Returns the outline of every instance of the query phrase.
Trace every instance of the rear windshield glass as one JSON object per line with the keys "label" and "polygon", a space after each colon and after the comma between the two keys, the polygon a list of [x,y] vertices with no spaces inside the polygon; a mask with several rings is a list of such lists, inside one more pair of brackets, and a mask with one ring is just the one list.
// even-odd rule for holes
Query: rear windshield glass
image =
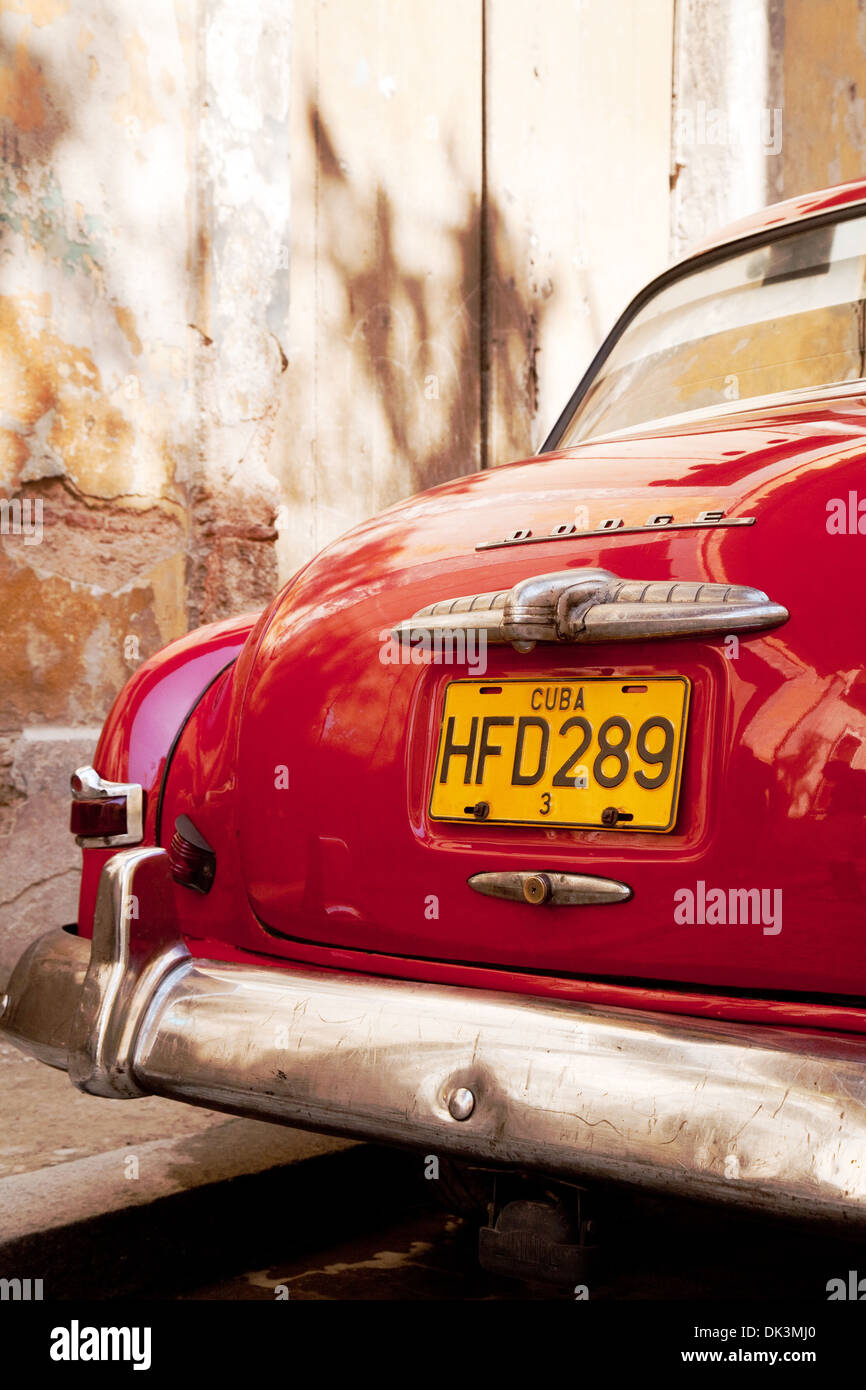
{"label": "rear windshield glass", "polygon": [[565,447],[586,438],[736,400],[851,381],[865,376],[866,330],[864,326],[864,274],[866,270],[866,216],[790,234],[681,277],[654,296],[630,322],[604,362],[569,423],[558,447]]}

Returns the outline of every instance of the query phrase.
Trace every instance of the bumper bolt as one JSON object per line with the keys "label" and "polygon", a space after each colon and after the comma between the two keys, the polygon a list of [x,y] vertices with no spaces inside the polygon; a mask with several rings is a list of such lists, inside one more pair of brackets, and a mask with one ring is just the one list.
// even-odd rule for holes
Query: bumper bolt
{"label": "bumper bolt", "polygon": [[480,801],[470,808],[467,808],[476,819],[483,820],[489,816],[490,810],[490,806],[488,802],[484,801]]}
{"label": "bumper bolt", "polygon": [[471,1090],[461,1086],[451,1094],[447,1102],[449,1112],[454,1120],[462,1121],[469,1118],[475,1108],[475,1097]]}
{"label": "bumper bolt", "polygon": [[601,817],[601,823],[606,826],[615,826],[619,817],[619,810],[615,807],[608,807],[603,810]]}

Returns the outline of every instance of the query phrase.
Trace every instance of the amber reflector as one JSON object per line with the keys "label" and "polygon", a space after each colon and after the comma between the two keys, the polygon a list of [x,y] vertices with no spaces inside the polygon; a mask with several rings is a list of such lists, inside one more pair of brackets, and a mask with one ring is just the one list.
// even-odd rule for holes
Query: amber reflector
{"label": "amber reflector", "polygon": [[181,815],[176,820],[174,833],[170,843],[168,856],[171,874],[175,882],[200,893],[207,893],[213,883],[216,859],[213,850],[187,816]]}

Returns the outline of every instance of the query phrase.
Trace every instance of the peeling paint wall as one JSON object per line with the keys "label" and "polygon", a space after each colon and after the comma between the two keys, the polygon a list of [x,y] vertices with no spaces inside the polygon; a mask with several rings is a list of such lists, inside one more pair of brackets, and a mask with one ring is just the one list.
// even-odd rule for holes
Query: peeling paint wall
{"label": "peeling paint wall", "polygon": [[866,172],[866,3],[862,0],[676,0],[671,185],[672,250],[678,255],[725,223],[778,200],[863,177]]}
{"label": "peeling paint wall", "polygon": [[115,693],[136,664],[186,628],[184,580],[187,525],[183,478],[189,462],[194,415],[187,330],[190,154],[196,71],[192,9],[160,0],[149,7],[146,27],[137,8],[20,0],[0,13],[0,495],[42,506],[39,542],[7,528],[0,538],[0,736],[9,773],[0,792],[0,935],[74,918],[79,856],[68,833],[68,774],[76,762],[93,755],[93,734]]}
{"label": "peeling paint wall", "polygon": [[0,656],[0,729],[36,722],[87,723],[98,720],[125,675],[124,637],[133,636],[145,655],[184,629],[183,594],[186,521],[180,482],[188,452],[192,408],[184,308],[188,291],[185,257],[188,228],[186,130],[192,91],[188,44],[169,3],[153,5],[145,39],[136,29],[131,8],[128,27],[93,6],[21,2],[0,14],[0,118],[3,164],[0,182],[0,485],[3,495],[42,502],[44,539],[30,546],[14,533],[0,536],[0,580],[5,618]]}
{"label": "peeling paint wall", "polygon": [[198,235],[193,271],[195,354],[196,447],[189,478],[190,540],[187,577],[190,625],[264,605],[278,587],[275,520],[279,503],[279,483],[267,464],[287,361],[283,345],[287,328],[289,266],[291,9],[283,0],[257,0],[253,5],[239,5],[233,0],[198,0],[198,69],[195,187]]}
{"label": "peeling paint wall", "polygon": [[279,486],[266,465],[283,369],[288,269],[290,9],[276,0],[241,8],[220,0],[153,0],[145,7],[88,0],[18,0],[0,5],[0,494],[0,767],[0,962],[19,948],[21,932],[75,917],[78,855],[68,831],[68,775],[92,755],[98,729],[115,694],[139,663],[192,625],[263,604],[278,585],[275,542]]}
{"label": "peeling paint wall", "polygon": [[774,0],[770,7],[775,17],[773,67],[779,104],[784,107],[784,138],[780,166],[770,197],[790,197],[809,190],[864,177],[866,170],[866,4],[861,0],[834,0],[830,3],[817,3],[813,0]]}

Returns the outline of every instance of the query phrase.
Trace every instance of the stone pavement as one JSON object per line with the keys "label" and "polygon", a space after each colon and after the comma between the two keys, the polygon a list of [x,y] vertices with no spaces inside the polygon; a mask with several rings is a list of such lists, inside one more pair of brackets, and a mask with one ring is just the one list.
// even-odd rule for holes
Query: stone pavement
{"label": "stone pavement", "polygon": [[0,1041],[0,1275],[11,1277],[40,1276],[45,1268],[65,1269],[75,1252],[93,1242],[93,1259],[99,1262],[101,1243],[96,1235],[108,1218],[116,1224],[144,1208],[155,1210],[194,1193],[218,1207],[221,1194],[238,1179],[267,1176],[304,1160],[354,1147],[348,1142],[257,1121],[241,1119],[157,1097],[115,1102],[82,1094],[72,1086],[66,1075],[24,1055],[6,1041]]}
{"label": "stone pavement", "polygon": [[227,1117],[157,1097],[128,1102],[107,1100],[82,1094],[70,1082],[65,1072],[54,1070],[28,1056],[0,1037],[0,1179],[122,1148],[130,1149],[153,1140],[200,1134]]}

